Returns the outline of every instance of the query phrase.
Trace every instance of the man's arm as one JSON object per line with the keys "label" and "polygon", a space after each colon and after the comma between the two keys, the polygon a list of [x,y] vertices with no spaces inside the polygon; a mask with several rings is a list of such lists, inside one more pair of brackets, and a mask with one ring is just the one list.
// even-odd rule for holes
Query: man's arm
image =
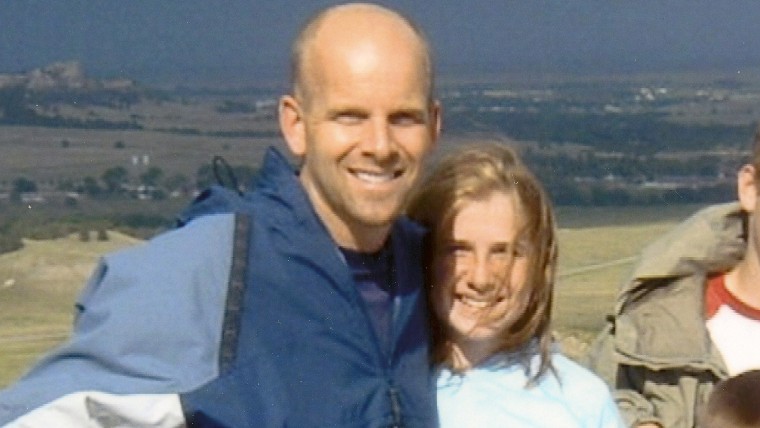
{"label": "man's arm", "polygon": [[635,371],[630,371],[627,367],[619,365],[618,361],[615,355],[614,340],[614,321],[611,318],[592,344],[590,349],[582,363],[593,371],[606,382],[612,390],[616,403],[627,426],[642,428],[652,428],[660,427],[658,419],[655,415],[654,406],[639,392],[640,378]]}
{"label": "man's arm", "polygon": [[620,365],[618,369],[618,377],[614,393],[616,401],[626,421],[634,426],[648,423],[670,428],[690,428],[695,426],[698,410],[704,406],[716,380],[715,375],[708,371],[690,371],[686,369],[674,369],[653,370],[642,367]]}
{"label": "man's arm", "polygon": [[657,414],[655,406],[652,404],[651,397],[644,396],[644,390],[646,382],[647,370],[640,367],[632,367],[621,365],[616,365],[616,376],[613,386],[613,395],[624,420],[629,426],[645,428],[658,427],[662,427],[662,422]]}

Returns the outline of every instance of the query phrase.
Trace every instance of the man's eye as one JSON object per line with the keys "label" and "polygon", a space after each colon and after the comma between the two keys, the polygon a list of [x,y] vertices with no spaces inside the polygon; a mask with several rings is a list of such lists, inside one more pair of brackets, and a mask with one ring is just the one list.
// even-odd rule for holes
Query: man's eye
{"label": "man's eye", "polygon": [[401,113],[391,116],[390,121],[393,125],[402,126],[410,126],[417,125],[423,123],[423,119],[421,115],[416,114],[412,113]]}
{"label": "man's eye", "polygon": [[340,113],[335,115],[334,120],[340,124],[349,125],[359,124],[363,120],[363,116],[361,114],[354,112],[346,112]]}

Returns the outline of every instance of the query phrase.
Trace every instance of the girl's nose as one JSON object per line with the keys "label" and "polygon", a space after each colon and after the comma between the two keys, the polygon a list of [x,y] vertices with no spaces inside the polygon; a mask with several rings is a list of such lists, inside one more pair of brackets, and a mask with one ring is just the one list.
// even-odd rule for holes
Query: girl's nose
{"label": "girl's nose", "polygon": [[480,260],[475,262],[471,270],[468,284],[472,289],[481,293],[486,293],[492,291],[495,285],[494,280],[494,276],[492,273],[488,262],[484,260]]}

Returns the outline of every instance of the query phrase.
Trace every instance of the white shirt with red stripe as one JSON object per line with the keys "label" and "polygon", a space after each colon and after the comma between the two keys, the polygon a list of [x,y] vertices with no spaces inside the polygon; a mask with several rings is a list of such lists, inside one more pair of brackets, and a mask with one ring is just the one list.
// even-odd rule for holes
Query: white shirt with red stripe
{"label": "white shirt with red stripe", "polygon": [[706,289],[705,304],[706,325],[712,341],[720,352],[727,367],[729,375],[733,376],[752,369],[760,369],[760,309],[752,307],[736,298],[725,286],[725,274],[709,277]]}

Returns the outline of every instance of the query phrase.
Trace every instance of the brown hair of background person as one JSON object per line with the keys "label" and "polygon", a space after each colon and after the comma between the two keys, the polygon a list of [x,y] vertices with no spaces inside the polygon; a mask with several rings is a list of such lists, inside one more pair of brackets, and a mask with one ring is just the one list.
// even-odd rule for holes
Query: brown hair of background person
{"label": "brown hair of background person", "polygon": [[717,384],[700,416],[699,428],[760,428],[760,370],[751,370],[724,380]]}

